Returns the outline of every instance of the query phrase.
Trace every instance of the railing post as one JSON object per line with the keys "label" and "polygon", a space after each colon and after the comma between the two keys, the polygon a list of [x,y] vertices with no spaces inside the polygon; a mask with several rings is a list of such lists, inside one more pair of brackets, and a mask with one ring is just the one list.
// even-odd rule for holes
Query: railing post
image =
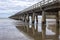
{"label": "railing post", "polygon": [[45,0],[43,0],[43,4],[45,4]]}
{"label": "railing post", "polygon": [[49,2],[49,0],[48,0],[48,4]]}
{"label": "railing post", "polygon": [[46,34],[46,15],[44,9],[42,12],[42,40],[45,40]]}

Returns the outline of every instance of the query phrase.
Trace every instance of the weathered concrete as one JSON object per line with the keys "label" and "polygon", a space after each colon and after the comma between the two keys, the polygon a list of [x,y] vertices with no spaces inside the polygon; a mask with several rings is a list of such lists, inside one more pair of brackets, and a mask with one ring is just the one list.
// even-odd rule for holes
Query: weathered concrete
{"label": "weathered concrete", "polygon": [[45,37],[46,33],[46,15],[45,11],[42,11],[42,40],[45,40],[46,35]]}
{"label": "weathered concrete", "polygon": [[[20,12],[21,13],[15,14],[16,17],[18,17],[16,15],[24,15],[24,17],[22,16],[22,18],[24,18],[26,24],[27,20],[29,20],[29,18],[28,15],[32,17],[32,25],[33,25],[31,30],[32,30],[33,36],[35,33],[34,23],[35,23],[35,16],[36,16],[36,20],[38,24],[38,18],[37,17],[38,15],[42,15],[42,40],[45,40],[46,39],[46,18],[53,18],[56,19],[56,34],[55,37],[56,39],[53,40],[57,40],[58,39],[59,40],[58,36],[59,36],[59,15],[60,15],[60,12],[59,11],[60,11],[60,0],[53,0],[51,1],[51,0],[50,1],[48,0],[46,1],[46,0],[44,0],[34,5],[33,5],[30,7],[26,9],[25,9]],[[51,15],[54,15],[54,16],[51,16]],[[38,28],[38,27],[35,27]],[[27,15],[27,14],[29,14]],[[29,23],[29,21],[28,22]],[[28,30],[28,28],[27,29]],[[35,15],[36,14],[36,15]],[[47,15],[48,15],[48,16]],[[49,16],[50,15],[50,16]],[[27,18],[28,17],[28,18]],[[36,29],[37,30],[37,29]],[[27,31],[28,32],[28,31]]]}

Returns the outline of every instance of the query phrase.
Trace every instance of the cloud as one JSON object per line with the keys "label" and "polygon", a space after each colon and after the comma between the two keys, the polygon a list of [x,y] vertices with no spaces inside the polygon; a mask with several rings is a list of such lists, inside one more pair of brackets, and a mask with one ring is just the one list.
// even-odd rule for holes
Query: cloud
{"label": "cloud", "polygon": [[[3,15],[4,15],[8,16],[14,14],[30,6],[36,3],[37,2],[39,1],[37,0],[0,0],[0,18],[2,14]],[[8,14],[9,14],[10,15],[8,15]]]}

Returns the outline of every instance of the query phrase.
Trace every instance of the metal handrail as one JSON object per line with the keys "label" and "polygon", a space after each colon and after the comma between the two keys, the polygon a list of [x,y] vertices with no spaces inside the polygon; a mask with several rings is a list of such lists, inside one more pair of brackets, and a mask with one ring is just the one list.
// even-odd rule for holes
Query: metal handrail
{"label": "metal handrail", "polygon": [[23,12],[30,10],[35,8],[40,7],[43,5],[48,4],[48,3],[58,1],[56,0],[48,0],[46,1],[41,1],[27,8],[22,11]]}

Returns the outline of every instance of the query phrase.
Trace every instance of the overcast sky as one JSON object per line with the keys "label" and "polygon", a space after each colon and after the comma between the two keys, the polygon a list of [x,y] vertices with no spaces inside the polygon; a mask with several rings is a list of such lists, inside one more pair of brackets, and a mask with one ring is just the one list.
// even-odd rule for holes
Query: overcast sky
{"label": "overcast sky", "polygon": [[26,8],[34,4],[35,3],[41,1],[39,0],[0,0],[0,19],[1,17],[5,18],[3,17],[8,17],[24,9],[25,8]]}

